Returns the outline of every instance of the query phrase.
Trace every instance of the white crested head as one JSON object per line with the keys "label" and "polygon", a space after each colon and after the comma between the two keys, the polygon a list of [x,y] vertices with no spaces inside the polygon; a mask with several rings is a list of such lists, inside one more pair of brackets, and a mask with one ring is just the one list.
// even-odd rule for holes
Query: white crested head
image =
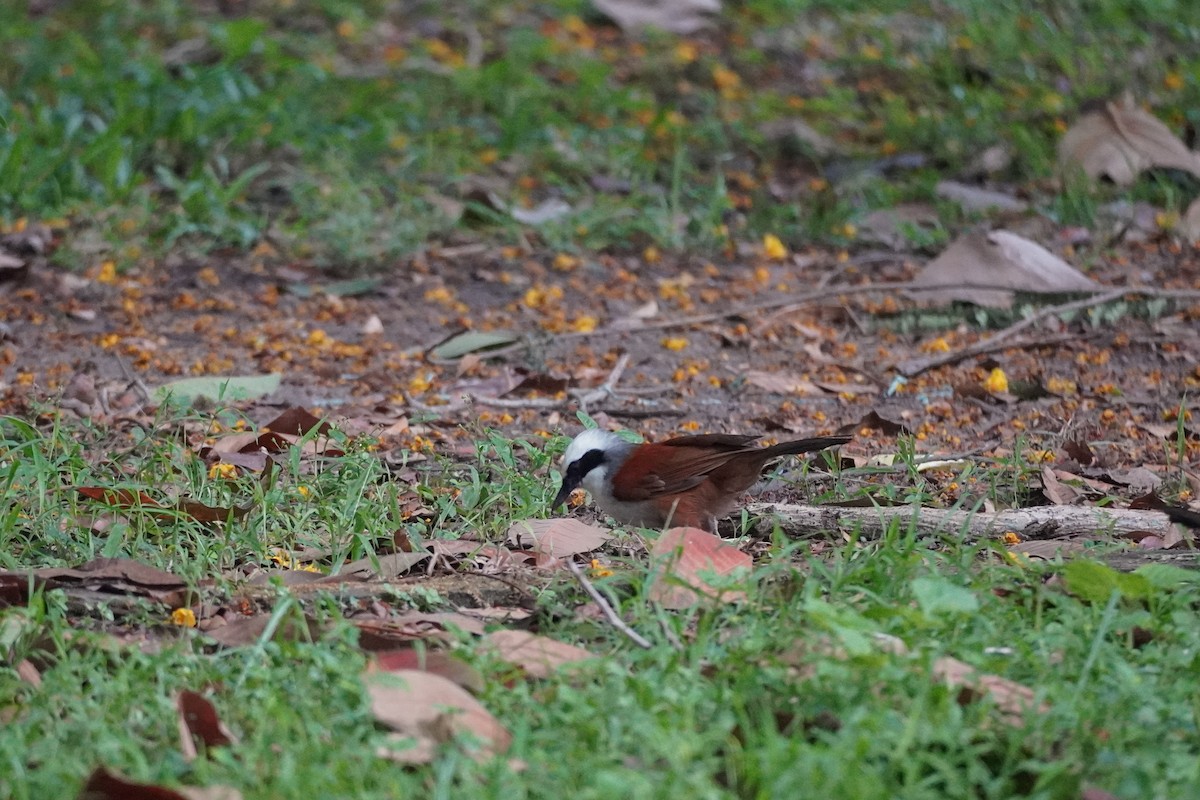
{"label": "white crested head", "polygon": [[615,433],[598,429],[587,429],[578,434],[569,445],[564,455],[563,462],[568,467],[579,460],[590,451],[597,450],[607,453],[617,450],[623,450],[628,448],[629,444]]}
{"label": "white crested head", "polygon": [[563,461],[563,482],[552,506],[556,508],[568,499],[572,490],[581,486],[589,492],[600,507],[608,508],[612,503],[611,492],[607,482],[608,476],[620,468],[635,446],[614,433],[595,429],[588,429],[577,435],[567,448]]}

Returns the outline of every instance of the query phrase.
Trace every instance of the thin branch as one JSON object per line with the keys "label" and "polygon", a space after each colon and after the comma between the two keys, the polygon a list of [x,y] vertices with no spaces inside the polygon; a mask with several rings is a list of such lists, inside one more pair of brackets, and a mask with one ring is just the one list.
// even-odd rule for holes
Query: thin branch
{"label": "thin branch", "polygon": [[626,624],[619,616],[604,596],[591,584],[578,565],[573,560],[567,559],[567,567],[579,582],[585,591],[599,607],[610,624],[636,644],[645,649],[649,649],[653,647],[652,643],[643,637]]}
{"label": "thin branch", "polygon": [[1035,313],[1003,329],[992,336],[954,352],[934,357],[908,360],[896,365],[897,372],[907,377],[912,377],[933,368],[957,362],[973,356],[996,351],[1015,345],[1010,340],[1018,333],[1040,322],[1053,316],[1096,306],[1118,299],[1129,293],[1144,293],[1139,290],[1121,288],[1110,290],[1092,297],[1042,308]]}

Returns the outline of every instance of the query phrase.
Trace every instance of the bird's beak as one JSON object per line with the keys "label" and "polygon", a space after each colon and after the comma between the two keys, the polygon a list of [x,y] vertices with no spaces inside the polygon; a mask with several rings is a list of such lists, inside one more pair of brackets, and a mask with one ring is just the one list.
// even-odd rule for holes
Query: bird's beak
{"label": "bird's beak", "polygon": [[562,484],[551,505],[551,510],[554,510],[567,503],[572,493],[580,484],[579,478],[569,475],[564,475]]}

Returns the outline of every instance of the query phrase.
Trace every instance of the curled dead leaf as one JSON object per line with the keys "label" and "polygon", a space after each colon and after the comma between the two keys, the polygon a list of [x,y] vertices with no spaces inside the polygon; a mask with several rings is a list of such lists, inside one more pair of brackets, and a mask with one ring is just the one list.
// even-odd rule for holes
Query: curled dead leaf
{"label": "curled dead leaf", "polygon": [[1059,159],[1062,164],[1076,166],[1092,179],[1106,177],[1121,186],[1130,185],[1143,170],[1154,168],[1178,169],[1200,177],[1200,155],[1192,151],[1161,121],[1137,105],[1132,96],[1126,92],[1119,100],[1106,103],[1102,109],[1084,115],[1065,133],[1059,145]]}
{"label": "curled dead leaf", "polygon": [[484,640],[486,646],[492,649],[502,660],[519,667],[531,678],[546,678],[564,665],[594,658],[593,654],[579,647],[524,631],[508,629],[495,631],[487,635]]}

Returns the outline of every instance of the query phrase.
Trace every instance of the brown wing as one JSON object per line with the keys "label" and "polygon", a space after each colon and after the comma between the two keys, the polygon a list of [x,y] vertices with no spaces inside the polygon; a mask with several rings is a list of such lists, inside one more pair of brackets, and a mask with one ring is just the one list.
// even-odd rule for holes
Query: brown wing
{"label": "brown wing", "polygon": [[[613,497],[623,501],[645,501],[662,495],[677,494],[695,488],[712,472],[736,457],[748,453],[757,453],[759,449],[735,445],[732,440],[737,439],[752,441],[757,437],[722,437],[728,441],[715,450],[711,441],[703,446],[690,446],[678,443],[679,439],[637,447],[613,477]],[[679,437],[686,439],[711,440],[711,436]]]}

